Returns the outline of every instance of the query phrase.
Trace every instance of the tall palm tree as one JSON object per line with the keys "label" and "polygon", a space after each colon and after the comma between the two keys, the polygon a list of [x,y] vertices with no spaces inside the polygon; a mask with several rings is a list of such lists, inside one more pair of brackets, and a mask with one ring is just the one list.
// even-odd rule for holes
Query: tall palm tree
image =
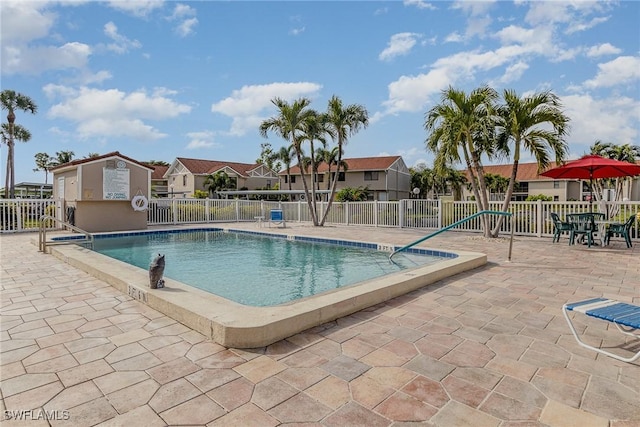
{"label": "tall palm tree", "polygon": [[[272,102],[278,110],[278,114],[262,122],[259,129],[262,136],[266,138],[270,131],[275,133],[285,139],[292,146],[297,158],[299,166],[302,166],[303,155],[302,146],[305,122],[316,113],[308,108],[311,101],[307,98],[302,97],[290,103],[280,98],[274,98]],[[308,207],[314,226],[318,226],[319,222],[312,205],[312,202],[309,196],[309,189],[302,173],[302,181]]]}
{"label": "tall palm tree", "polygon": [[[31,138],[31,133],[25,128],[19,124],[15,124],[13,128],[13,141],[28,142]],[[10,125],[7,123],[3,123],[0,132],[1,142],[9,147],[10,135]],[[11,170],[8,165],[9,161],[7,157],[6,183],[5,188],[5,198],[10,197],[8,192],[9,190],[9,182],[12,177],[10,173]],[[10,151],[13,153],[13,150]]]}
{"label": "tall palm tree", "polygon": [[[534,94],[529,96],[519,97],[515,91],[507,89],[503,92],[504,104],[499,107],[498,112],[500,119],[497,145],[513,152],[513,164],[508,188],[506,192],[502,210],[507,212],[516,182],[517,172],[522,150],[525,150],[536,158],[539,173],[548,167],[552,154],[557,163],[563,162],[567,156],[568,146],[564,139],[569,129],[569,117],[564,114],[560,100],[556,95],[548,91]],[[492,232],[493,237],[497,236],[501,223],[500,219]]]}
{"label": "tall palm tree", "polygon": [[49,170],[52,165],[52,158],[47,153],[41,152],[35,154],[35,158],[36,168],[32,170],[35,172],[40,171],[45,171],[45,186],[48,182],[48,176]]}
{"label": "tall palm tree", "polygon": [[[7,128],[8,138],[4,142],[8,145],[7,160],[7,165],[5,189],[5,197],[11,198],[15,198],[14,142],[16,138],[15,123],[16,117],[15,113],[17,109],[26,112],[30,112],[34,115],[37,111],[37,106],[33,100],[27,96],[12,90],[3,90],[0,94],[0,102],[2,110],[7,110],[7,115],[8,129]],[[26,140],[27,142],[30,138],[30,133]]]}
{"label": "tall palm tree", "polygon": [[[435,153],[434,168],[437,173],[450,165],[461,161],[459,151],[462,151],[464,161],[471,177],[471,183],[478,210],[487,210],[489,206],[481,159],[482,154],[492,154],[492,148],[489,142],[493,136],[496,120],[495,111],[495,103],[498,95],[495,90],[487,86],[483,86],[472,91],[468,95],[463,91],[450,87],[441,93],[441,102],[427,112],[424,127],[428,134],[426,144],[429,150]],[[485,237],[490,237],[489,219],[483,216],[482,220]]]}
{"label": "tall palm tree", "polygon": [[348,138],[356,134],[362,129],[367,127],[369,123],[368,112],[364,106],[357,104],[352,104],[345,106],[340,98],[334,95],[329,101],[326,116],[328,133],[337,144],[336,177],[332,182],[328,205],[319,224],[323,225],[329,213],[335,195],[339,173],[343,163],[342,158],[344,147],[348,143]]}
{"label": "tall palm tree", "polygon": [[317,173],[319,165],[315,145],[315,141],[319,141],[324,146],[326,146],[326,136],[329,131],[326,115],[315,112],[303,122],[302,131],[303,129],[302,140],[309,142],[309,151],[308,161],[311,172],[310,184],[311,190],[312,205],[317,217],[316,192]]}

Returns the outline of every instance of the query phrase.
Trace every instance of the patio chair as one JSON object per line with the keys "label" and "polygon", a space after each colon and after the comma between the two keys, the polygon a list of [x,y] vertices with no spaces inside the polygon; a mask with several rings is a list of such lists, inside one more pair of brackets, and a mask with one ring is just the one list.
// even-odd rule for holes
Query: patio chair
{"label": "patio chair", "polygon": [[282,209],[271,209],[270,212],[269,223],[269,227],[271,227],[271,224],[280,225],[284,228],[286,224],[283,211]]}
{"label": "patio chair", "polygon": [[562,310],[565,318],[569,325],[570,329],[578,343],[581,346],[624,362],[632,362],[640,358],[640,350],[633,356],[626,358],[597,347],[592,346],[583,342],[578,335],[571,319],[568,314],[568,310],[584,314],[588,316],[613,323],[621,333],[635,337],[640,338],[640,335],[636,332],[640,330],[640,306],[603,298],[592,299],[573,303],[564,304]]}
{"label": "patio chair", "polygon": [[605,243],[608,245],[611,237],[623,237],[625,241],[627,248],[632,248],[631,233],[631,229],[634,224],[636,219],[636,215],[631,215],[626,222],[622,223],[610,223],[606,231],[605,238]]}
{"label": "patio chair", "polygon": [[558,242],[562,234],[567,233],[569,236],[573,227],[571,223],[567,222],[561,221],[557,213],[549,213],[554,225],[553,243]]}
{"label": "patio chair", "polygon": [[581,240],[587,237],[588,247],[591,247],[594,242],[594,234],[596,230],[594,220],[594,216],[591,214],[585,213],[587,214],[571,214],[567,215],[567,219],[572,225],[569,240],[570,240],[569,245],[575,245],[576,236],[580,236]]}

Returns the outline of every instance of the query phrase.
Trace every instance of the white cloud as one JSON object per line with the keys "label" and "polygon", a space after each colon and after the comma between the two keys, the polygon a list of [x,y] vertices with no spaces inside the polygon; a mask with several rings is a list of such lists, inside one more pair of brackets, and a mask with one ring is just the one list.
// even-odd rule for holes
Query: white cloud
{"label": "white cloud", "polygon": [[529,69],[529,65],[523,61],[519,61],[509,66],[508,66],[503,76],[501,77],[500,82],[504,84],[510,82],[519,80],[527,69]]}
{"label": "white cloud", "polygon": [[610,141],[616,144],[636,144],[639,136],[637,123],[640,123],[640,101],[627,97],[613,96],[601,99],[595,98],[590,95],[572,95],[563,96],[561,100],[565,108],[565,112],[570,118],[571,131],[568,139],[572,154],[582,154],[597,140]]}
{"label": "white cloud", "polygon": [[46,11],[46,2],[36,2],[20,0],[2,0],[2,27],[1,32],[3,45],[9,45],[27,43],[46,36],[55,23],[56,15],[52,12]]}
{"label": "white cloud", "polygon": [[190,6],[179,2],[174,8],[172,15],[166,18],[170,21],[179,21],[174,30],[180,37],[185,37],[195,32],[194,28],[198,25],[199,21],[196,17],[197,11]]}
{"label": "white cloud", "polygon": [[137,17],[146,17],[152,13],[156,9],[162,8],[164,3],[163,0],[138,0],[134,1],[124,0],[112,0],[108,2],[110,7],[124,12]]}
{"label": "white cloud", "polygon": [[107,49],[118,54],[122,54],[127,53],[131,49],[137,49],[141,47],[141,43],[136,40],[131,40],[124,36],[118,33],[118,28],[113,22],[109,22],[104,25],[104,34],[115,42],[107,44]]}
{"label": "white cloud", "polygon": [[307,28],[303,27],[299,27],[301,28],[295,28],[290,30],[289,34],[296,36],[302,34],[305,30]]}
{"label": "white cloud", "polygon": [[210,131],[204,131],[200,132],[191,132],[186,135],[190,138],[190,141],[186,147],[186,149],[191,150],[195,149],[206,148],[218,147],[221,145],[214,141],[214,133]]}
{"label": "white cloud", "polygon": [[85,67],[92,52],[91,47],[83,43],[71,42],[58,47],[54,46],[25,47],[3,46],[1,51],[3,51],[1,65],[3,74],[11,75],[20,73],[27,74],[40,74],[48,70],[56,70],[82,68]]}
{"label": "white cloud", "polygon": [[599,18],[594,18],[590,21],[586,22],[575,21],[570,23],[566,31],[567,34],[570,34],[581,31],[585,31],[594,27],[597,25],[608,21],[609,17],[601,17]]}
{"label": "white cloud", "polygon": [[609,43],[598,44],[587,49],[586,54],[589,57],[597,57],[606,55],[610,55],[617,54],[621,53],[621,49],[614,46]]}
{"label": "white cloud", "polygon": [[[101,90],[84,87],[77,89],[61,86],[49,85],[43,89],[48,96],[63,98],[61,102],[52,106],[48,112],[48,116],[53,119],[65,119],[77,124],[76,132],[78,137],[82,138],[97,137],[126,137],[137,140],[154,140],[167,136],[151,126],[146,124],[142,120],[162,120],[176,117],[191,111],[190,107],[154,93],[149,96],[144,90],[128,93],[115,89]],[[156,93],[163,93],[161,89]]]}
{"label": "white cloud", "polygon": [[290,102],[301,97],[315,97],[323,86],[309,82],[287,83],[282,82],[263,85],[244,86],[238,90],[234,90],[230,96],[212,105],[211,112],[220,113],[232,118],[232,123],[230,131],[231,135],[244,135],[248,129],[256,129],[266,113],[274,108],[271,100],[278,97]]}
{"label": "white cloud", "polygon": [[197,18],[191,18],[183,21],[175,28],[175,32],[181,37],[185,37],[189,35],[194,33],[194,28],[199,22]]}
{"label": "white cloud", "polygon": [[422,34],[407,32],[392,35],[387,46],[379,55],[379,59],[382,61],[389,61],[398,56],[407,55],[422,36]]}
{"label": "white cloud", "polygon": [[437,10],[437,6],[436,8],[432,3],[425,2],[424,0],[404,0],[403,3],[406,6],[412,6],[416,7],[420,9],[435,10]]}
{"label": "white cloud", "polygon": [[611,61],[598,65],[598,73],[594,78],[584,82],[584,86],[588,88],[610,87],[628,83],[635,81],[640,80],[640,57],[625,56],[621,56]]}

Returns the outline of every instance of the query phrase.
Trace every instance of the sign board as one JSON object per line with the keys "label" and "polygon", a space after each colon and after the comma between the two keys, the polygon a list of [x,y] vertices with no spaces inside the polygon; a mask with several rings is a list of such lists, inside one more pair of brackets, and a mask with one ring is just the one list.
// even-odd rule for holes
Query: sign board
{"label": "sign board", "polygon": [[103,199],[108,200],[130,200],[130,169],[119,169],[103,168]]}

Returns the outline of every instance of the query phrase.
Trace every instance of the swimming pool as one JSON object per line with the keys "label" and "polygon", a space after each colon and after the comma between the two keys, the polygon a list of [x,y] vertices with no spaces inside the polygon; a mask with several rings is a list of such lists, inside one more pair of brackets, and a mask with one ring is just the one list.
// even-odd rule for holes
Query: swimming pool
{"label": "swimming pool", "polygon": [[[166,278],[166,288],[150,290],[148,268],[143,269],[109,257],[78,245],[55,245],[46,247],[48,252],[72,266],[84,271],[153,309],[168,316],[226,347],[245,348],[263,347],[311,328],[334,320],[424,287],[456,274],[486,265],[487,259],[485,254],[457,250],[448,252],[449,258],[443,261],[403,270],[286,303],[273,306],[257,307],[244,305],[185,284],[177,280]],[[255,234],[271,233],[274,238],[324,243],[334,243],[343,239],[324,238],[320,236],[369,236],[376,233],[369,230],[358,231],[357,227],[323,230],[315,228],[291,228],[285,232],[266,230]],[[407,240],[391,238],[392,242],[377,242],[376,246],[386,251],[391,251],[406,244]],[[255,227],[248,224],[234,224],[234,228],[224,229],[229,232],[255,233]],[[166,227],[153,232],[184,230],[189,227]],[[134,233],[118,233],[132,235],[148,233],[148,230]],[[364,246],[364,242],[354,241],[350,243]],[[203,227],[212,230],[220,227]]]}
{"label": "swimming pool", "polygon": [[387,252],[380,251],[375,243],[334,240],[327,242],[296,240],[280,234],[272,235],[264,233],[233,232],[206,229],[130,235],[106,235],[95,239],[93,250],[100,253],[138,267],[148,269],[151,260],[158,254],[165,255],[166,266],[164,276],[242,304],[253,306],[270,306],[285,303],[407,269],[437,262],[449,258],[451,254],[402,253],[390,263]]}

